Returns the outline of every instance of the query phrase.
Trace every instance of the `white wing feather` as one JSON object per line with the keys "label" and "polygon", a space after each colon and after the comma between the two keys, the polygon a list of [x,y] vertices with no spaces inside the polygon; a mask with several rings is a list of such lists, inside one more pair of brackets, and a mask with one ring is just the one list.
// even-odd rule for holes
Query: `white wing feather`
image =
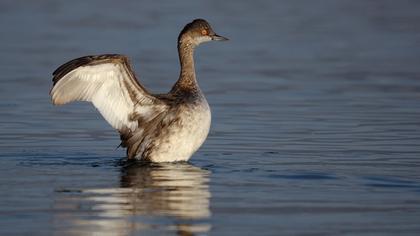
{"label": "white wing feather", "polygon": [[68,103],[74,101],[89,101],[94,105],[109,124],[114,128],[118,130],[128,128],[131,130],[137,129],[138,124],[137,120],[130,120],[132,114],[143,116],[147,121],[147,118],[155,116],[153,113],[160,111],[164,108],[164,104],[156,102],[157,99],[146,92],[136,84],[133,83],[134,76],[123,63],[118,63],[110,62],[80,66],[72,70],[59,79],[51,90],[51,94],[53,103],[59,105]]}

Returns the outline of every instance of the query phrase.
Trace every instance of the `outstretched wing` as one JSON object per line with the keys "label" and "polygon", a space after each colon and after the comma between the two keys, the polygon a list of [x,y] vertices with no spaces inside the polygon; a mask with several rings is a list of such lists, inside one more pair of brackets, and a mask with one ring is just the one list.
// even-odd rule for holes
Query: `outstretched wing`
{"label": "outstretched wing", "polygon": [[72,60],[64,64],[53,72],[53,87],[50,92],[53,104],[60,105],[75,101],[87,101],[92,102],[109,124],[114,128],[120,131],[127,129],[134,130],[139,126],[139,121],[152,119],[166,109],[167,105],[162,101],[152,95],[137,81],[127,58],[122,55],[110,54],[95,56],[86,56]]}

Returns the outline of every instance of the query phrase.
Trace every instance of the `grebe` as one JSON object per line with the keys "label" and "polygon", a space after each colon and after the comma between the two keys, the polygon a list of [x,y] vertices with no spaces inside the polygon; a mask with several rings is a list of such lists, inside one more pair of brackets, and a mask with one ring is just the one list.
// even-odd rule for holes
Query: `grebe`
{"label": "grebe", "polygon": [[217,35],[206,20],[196,19],[184,27],[178,38],[178,51],[181,68],[179,78],[168,94],[152,94],[138,82],[127,57],[123,55],[110,54],[80,57],[64,64],[53,72],[53,86],[50,92],[53,104],[60,105],[75,101],[91,101],[108,123],[120,133],[121,145],[127,148],[127,158],[153,162],[187,161],[206,139],[210,128],[211,114],[209,106],[196,80],[193,55],[195,47],[204,42],[228,40],[227,38]]}

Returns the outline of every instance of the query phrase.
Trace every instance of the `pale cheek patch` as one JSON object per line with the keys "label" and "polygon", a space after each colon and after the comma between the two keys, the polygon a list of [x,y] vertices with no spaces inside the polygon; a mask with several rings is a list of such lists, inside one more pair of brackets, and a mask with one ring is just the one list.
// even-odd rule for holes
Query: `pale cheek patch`
{"label": "pale cheek patch", "polygon": [[199,36],[201,37],[197,37],[196,40],[195,39],[197,45],[201,43],[211,41],[211,37],[207,36]]}

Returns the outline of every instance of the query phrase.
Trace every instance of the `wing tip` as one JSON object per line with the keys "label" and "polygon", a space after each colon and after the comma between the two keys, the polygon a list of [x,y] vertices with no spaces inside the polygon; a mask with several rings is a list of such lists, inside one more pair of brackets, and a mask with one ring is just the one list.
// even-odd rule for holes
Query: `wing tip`
{"label": "wing tip", "polygon": [[60,66],[52,73],[53,77],[52,82],[53,80],[53,85],[54,85],[62,78],[67,74],[73,70],[79,67],[88,65],[95,64],[103,63],[104,61],[113,60],[120,60],[125,62],[129,62],[128,57],[124,56],[126,55],[116,54],[103,54],[99,55],[90,55],[77,58],[69,61],[65,63]]}
{"label": "wing tip", "polygon": [[56,94],[55,94],[51,92],[50,93],[51,99],[51,103],[56,106],[60,105],[64,105],[66,103],[57,98]]}

